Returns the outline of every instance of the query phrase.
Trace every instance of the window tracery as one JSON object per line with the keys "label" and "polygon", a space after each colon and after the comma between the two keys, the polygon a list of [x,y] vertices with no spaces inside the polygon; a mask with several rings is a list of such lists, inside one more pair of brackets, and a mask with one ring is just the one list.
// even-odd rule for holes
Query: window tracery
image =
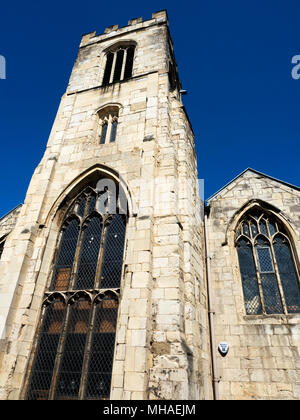
{"label": "window tracery", "polygon": [[88,187],[73,201],[65,215],[58,241],[57,251],[54,258],[53,271],[50,285],[45,294],[38,341],[28,382],[27,399],[67,399],[71,400],[86,399],[109,399],[110,390],[120,287],[122,271],[126,223],[126,216],[120,213],[112,214],[108,212],[109,199],[105,201],[107,207],[99,206],[99,202],[106,191],[100,191],[96,188]]}
{"label": "window tracery", "polygon": [[239,224],[236,231],[235,244],[237,248],[244,298],[246,314],[283,314],[300,313],[300,300],[299,275],[292,245],[286,229],[281,221],[274,216],[260,209],[256,208],[248,212]]}
{"label": "window tracery", "polygon": [[117,48],[110,50],[106,55],[106,62],[103,80],[103,85],[120,81],[130,78],[132,76],[133,64],[135,49],[135,45],[124,45]]}

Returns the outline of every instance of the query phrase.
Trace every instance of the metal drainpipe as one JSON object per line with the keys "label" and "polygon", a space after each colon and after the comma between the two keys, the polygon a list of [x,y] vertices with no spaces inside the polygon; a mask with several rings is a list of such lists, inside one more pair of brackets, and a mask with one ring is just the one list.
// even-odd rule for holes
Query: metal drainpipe
{"label": "metal drainpipe", "polygon": [[219,400],[219,389],[218,385],[220,378],[217,374],[216,346],[215,342],[214,323],[214,315],[215,313],[211,307],[212,302],[211,281],[210,261],[211,259],[209,252],[208,242],[207,225],[207,214],[205,211],[204,222],[205,249],[206,273],[207,282],[208,304],[209,325],[210,339],[210,343],[212,363],[212,372],[213,392],[214,400]]}

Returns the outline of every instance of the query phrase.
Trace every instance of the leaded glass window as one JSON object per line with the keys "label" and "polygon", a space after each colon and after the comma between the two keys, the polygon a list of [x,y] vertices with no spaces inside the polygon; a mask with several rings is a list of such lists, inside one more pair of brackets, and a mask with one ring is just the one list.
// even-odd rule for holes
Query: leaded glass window
{"label": "leaded glass window", "polygon": [[246,314],[279,314],[300,313],[300,301],[299,274],[296,263],[295,256],[291,242],[284,226],[275,216],[256,208],[247,213],[240,222],[237,228],[235,241],[237,249],[239,261]]}
{"label": "leaded glass window", "polygon": [[58,240],[57,249],[54,259],[52,276],[49,287],[45,294],[37,343],[28,382],[27,399],[40,400],[58,400],[109,399],[111,382],[120,286],[121,282],[126,225],[126,216],[117,210],[116,214],[109,214],[108,209],[97,205],[104,193],[98,189],[99,182],[95,188],[89,187],[85,190],[71,203],[64,219]]}

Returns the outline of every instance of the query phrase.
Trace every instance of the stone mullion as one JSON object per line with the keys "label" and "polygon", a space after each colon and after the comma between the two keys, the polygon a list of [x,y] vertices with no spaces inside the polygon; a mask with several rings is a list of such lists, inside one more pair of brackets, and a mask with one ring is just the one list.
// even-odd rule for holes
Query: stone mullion
{"label": "stone mullion", "polygon": [[98,262],[97,266],[95,283],[95,287],[100,290],[102,277],[101,278],[103,260],[104,256],[105,247],[107,232],[107,222],[103,221],[102,224],[102,232],[100,244],[100,249],[98,257]]}
{"label": "stone mullion", "polygon": [[83,242],[84,234],[83,224],[81,222],[78,237],[77,245],[75,255],[74,257],[72,271],[69,285],[68,290],[73,290],[75,286],[78,272],[78,268],[80,260],[81,250]]}
{"label": "stone mullion", "polygon": [[111,71],[109,82],[110,84],[111,82],[112,84],[114,75],[116,62],[117,56],[117,51],[116,51],[112,54],[114,54],[112,66]]}
{"label": "stone mullion", "polygon": [[94,328],[94,324],[96,312],[96,307],[97,309],[95,302],[91,302],[91,305],[88,329],[86,340],[82,369],[81,381],[78,395],[78,399],[80,400],[84,400],[88,376],[88,370],[91,353],[92,339],[93,332]]}
{"label": "stone mullion", "polygon": [[109,114],[108,121],[107,134],[106,132],[105,144],[110,143],[111,132],[112,130],[112,125],[113,119],[111,114]]}
{"label": "stone mullion", "polygon": [[120,78],[121,82],[124,78],[125,68],[126,67],[127,55],[127,48],[125,48],[124,51],[123,60],[121,73]]}

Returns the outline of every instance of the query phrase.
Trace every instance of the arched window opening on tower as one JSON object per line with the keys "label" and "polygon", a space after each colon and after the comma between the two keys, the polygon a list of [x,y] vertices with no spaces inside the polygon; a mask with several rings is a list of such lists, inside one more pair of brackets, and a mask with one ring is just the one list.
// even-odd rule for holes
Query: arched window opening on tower
{"label": "arched window opening on tower", "polygon": [[283,223],[277,217],[258,208],[255,208],[246,213],[239,225],[236,231],[235,243],[237,248],[244,298],[245,310],[247,315],[272,314],[287,314],[300,313],[300,302],[299,273],[296,261],[296,256],[292,242]]}
{"label": "arched window opening on tower", "polygon": [[168,76],[170,89],[171,91],[175,90],[178,84],[176,72],[175,67],[170,61],[169,63],[169,67]]}
{"label": "arched window opening on tower", "polygon": [[[109,198],[103,199],[103,195],[111,196],[110,191],[102,187],[102,179],[83,190],[73,201],[65,214],[58,240],[56,254],[54,258],[50,284],[45,294],[36,348],[28,375],[26,398],[30,400],[94,400],[109,399],[110,393],[121,280],[127,215],[117,209],[116,213],[109,213]],[[115,182],[110,180],[114,185],[112,193],[119,192]]]}
{"label": "arched window opening on tower", "polygon": [[5,242],[5,238],[1,238],[0,241],[0,260],[2,255],[4,248]]}
{"label": "arched window opening on tower", "polygon": [[117,133],[118,119],[119,108],[115,106],[109,106],[102,110],[98,113],[99,119],[99,128],[98,130],[99,144],[106,144],[115,142]]}
{"label": "arched window opening on tower", "polygon": [[103,80],[103,85],[120,81],[127,79],[132,77],[133,65],[135,46],[130,45],[128,46],[122,46],[114,50],[109,51],[106,56],[106,63]]}

